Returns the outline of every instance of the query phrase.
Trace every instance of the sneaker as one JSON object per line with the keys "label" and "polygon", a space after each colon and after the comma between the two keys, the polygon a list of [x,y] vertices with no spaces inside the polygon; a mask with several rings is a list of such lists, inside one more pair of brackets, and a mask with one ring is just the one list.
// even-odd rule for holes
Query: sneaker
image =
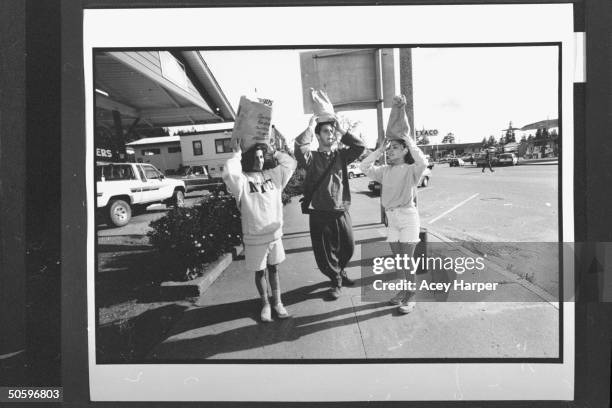
{"label": "sneaker", "polygon": [[282,303],[279,303],[274,306],[274,309],[278,317],[278,318],[282,319],[290,317],[290,315]]}
{"label": "sneaker", "polygon": [[342,294],[342,287],[338,286],[333,286],[330,292],[330,296],[333,300],[337,300]]}
{"label": "sneaker", "polygon": [[402,304],[406,296],[406,293],[403,291],[399,291],[394,297],[389,300],[389,304],[397,306]]}
{"label": "sneaker", "polygon": [[261,321],[264,322],[272,322],[271,309],[271,307],[269,303],[266,303],[263,307],[261,313]]}
{"label": "sneaker", "polygon": [[414,293],[410,293],[407,297],[398,308],[399,312],[403,314],[407,314],[413,311],[416,306],[416,301]]}
{"label": "sneaker", "polygon": [[343,286],[353,286],[355,285],[355,281],[349,278],[346,272],[344,270],[339,274],[341,275],[342,283]]}

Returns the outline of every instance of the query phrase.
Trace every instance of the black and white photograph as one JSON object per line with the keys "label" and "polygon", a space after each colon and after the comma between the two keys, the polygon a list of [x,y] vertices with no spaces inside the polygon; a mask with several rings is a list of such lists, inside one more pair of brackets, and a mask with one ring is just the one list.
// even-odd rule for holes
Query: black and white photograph
{"label": "black and white photograph", "polygon": [[[396,374],[418,368],[424,377],[410,379],[393,398],[423,399],[434,390],[414,390],[420,381],[441,371],[452,380],[459,371],[488,383],[482,390],[470,388],[471,397],[511,399],[499,387],[515,373],[528,372],[518,383],[527,384],[542,374],[537,363],[549,365],[545,381],[567,380],[571,367],[573,328],[567,324],[573,315],[562,290],[573,285],[572,264],[564,260],[563,242],[571,242],[573,219],[571,168],[573,131],[567,72],[574,62],[565,60],[564,7],[552,7],[560,28],[543,36],[497,34],[475,40],[471,32],[454,38],[447,27],[442,35],[418,33],[416,9],[397,6],[410,34],[396,28],[369,40],[331,29],[327,41],[320,35],[271,43],[269,32],[240,43],[234,38],[196,39],[177,29],[169,42],[141,34],[115,41],[130,13],[124,14],[112,36],[96,30],[112,14],[94,10],[85,20],[85,54],[88,149],[87,163],[90,234],[88,286],[91,387],[96,399],[133,398],[144,395],[127,391],[106,395],[104,378],[126,378],[144,388],[140,376],[177,372],[188,389],[215,371],[219,385],[238,364],[247,376],[263,365],[275,368],[261,380],[296,367],[308,377],[318,368],[364,373],[382,363]],[[362,21],[370,10],[381,18],[390,16],[391,7],[368,10],[364,7],[349,10],[354,22]],[[222,19],[228,9],[194,11],[204,21]],[[297,18],[298,8],[273,11],[285,24]],[[190,19],[183,10],[161,18],[169,25]],[[189,398],[216,399],[209,386]],[[247,11],[262,16],[266,9],[231,9],[234,17]],[[450,386],[447,394],[462,399],[461,387]],[[363,398],[338,391],[337,399]],[[169,387],[155,395],[174,398]],[[252,388],[234,398],[253,398]],[[159,15],[147,14],[153,27]],[[332,17],[347,8],[331,8]],[[287,392],[298,386],[288,380]]]}
{"label": "black and white photograph", "polygon": [[[559,130],[558,46],[547,46],[298,50],[167,51],[95,51],[97,250],[96,300],[98,316],[97,357],[100,363],[187,362],[249,360],[476,358],[550,358],[559,357],[558,252],[548,253],[541,243],[559,242],[559,160],[562,135]],[[361,276],[361,245],[379,241],[404,244],[408,248],[426,237],[430,252],[444,252],[443,242],[459,242],[476,257],[488,248],[513,266],[492,280],[512,287],[512,297],[501,304],[494,292],[484,300],[448,305],[420,302],[417,291],[398,291],[382,302],[361,302],[361,287],[372,284]],[[399,70],[399,84],[411,91],[394,110],[376,102],[376,58],[381,60],[383,92]],[[397,111],[405,112],[405,131],[397,130]],[[310,197],[310,214],[303,214],[300,197]],[[336,151],[344,161],[327,171]],[[253,139],[261,126],[266,134],[261,143]],[[453,338],[471,339],[458,346]],[[386,152],[386,163],[374,164]],[[385,127],[378,130],[377,112]],[[417,278],[431,279],[431,270]],[[403,160],[410,153],[413,165]]]}

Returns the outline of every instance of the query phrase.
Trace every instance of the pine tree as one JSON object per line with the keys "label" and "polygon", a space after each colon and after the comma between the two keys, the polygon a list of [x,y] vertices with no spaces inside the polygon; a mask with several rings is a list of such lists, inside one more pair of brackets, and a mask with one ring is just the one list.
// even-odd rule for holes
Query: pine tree
{"label": "pine tree", "polygon": [[543,135],[542,130],[542,128],[538,128],[536,132],[535,139],[536,140],[541,140]]}
{"label": "pine tree", "polygon": [[487,142],[487,147],[490,147],[495,145],[496,143],[495,137],[492,135],[491,134]]}

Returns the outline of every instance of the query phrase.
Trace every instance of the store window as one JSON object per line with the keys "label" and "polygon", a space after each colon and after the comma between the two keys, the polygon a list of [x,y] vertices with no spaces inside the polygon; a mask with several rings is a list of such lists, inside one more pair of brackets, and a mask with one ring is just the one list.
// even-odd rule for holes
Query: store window
{"label": "store window", "polygon": [[192,142],[193,148],[193,155],[195,156],[199,156],[203,154],[202,147],[202,142],[200,141],[194,141]]}
{"label": "store window", "polygon": [[230,153],[232,152],[231,145],[231,138],[226,138],[222,139],[215,139],[215,145],[216,153],[219,154],[226,153]]}
{"label": "store window", "polygon": [[181,152],[181,148],[180,146],[177,146],[173,147],[169,147],[168,149],[168,153],[177,153]]}

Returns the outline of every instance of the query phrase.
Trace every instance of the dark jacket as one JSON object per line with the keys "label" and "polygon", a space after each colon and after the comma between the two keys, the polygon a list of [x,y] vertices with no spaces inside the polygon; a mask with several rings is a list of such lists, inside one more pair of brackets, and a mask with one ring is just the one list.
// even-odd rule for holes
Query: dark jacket
{"label": "dark jacket", "polygon": [[339,154],[332,169],[312,195],[312,208],[321,211],[347,211],[351,201],[350,190],[342,188],[342,167],[356,160],[363,152],[365,148],[363,141],[348,132],[342,137],[341,142],[349,147],[329,153],[309,150],[314,133],[308,128],[295,139],[295,155],[299,165],[307,169],[307,173],[304,183],[304,193],[309,194],[312,190],[313,186],[329,166],[335,156]]}

